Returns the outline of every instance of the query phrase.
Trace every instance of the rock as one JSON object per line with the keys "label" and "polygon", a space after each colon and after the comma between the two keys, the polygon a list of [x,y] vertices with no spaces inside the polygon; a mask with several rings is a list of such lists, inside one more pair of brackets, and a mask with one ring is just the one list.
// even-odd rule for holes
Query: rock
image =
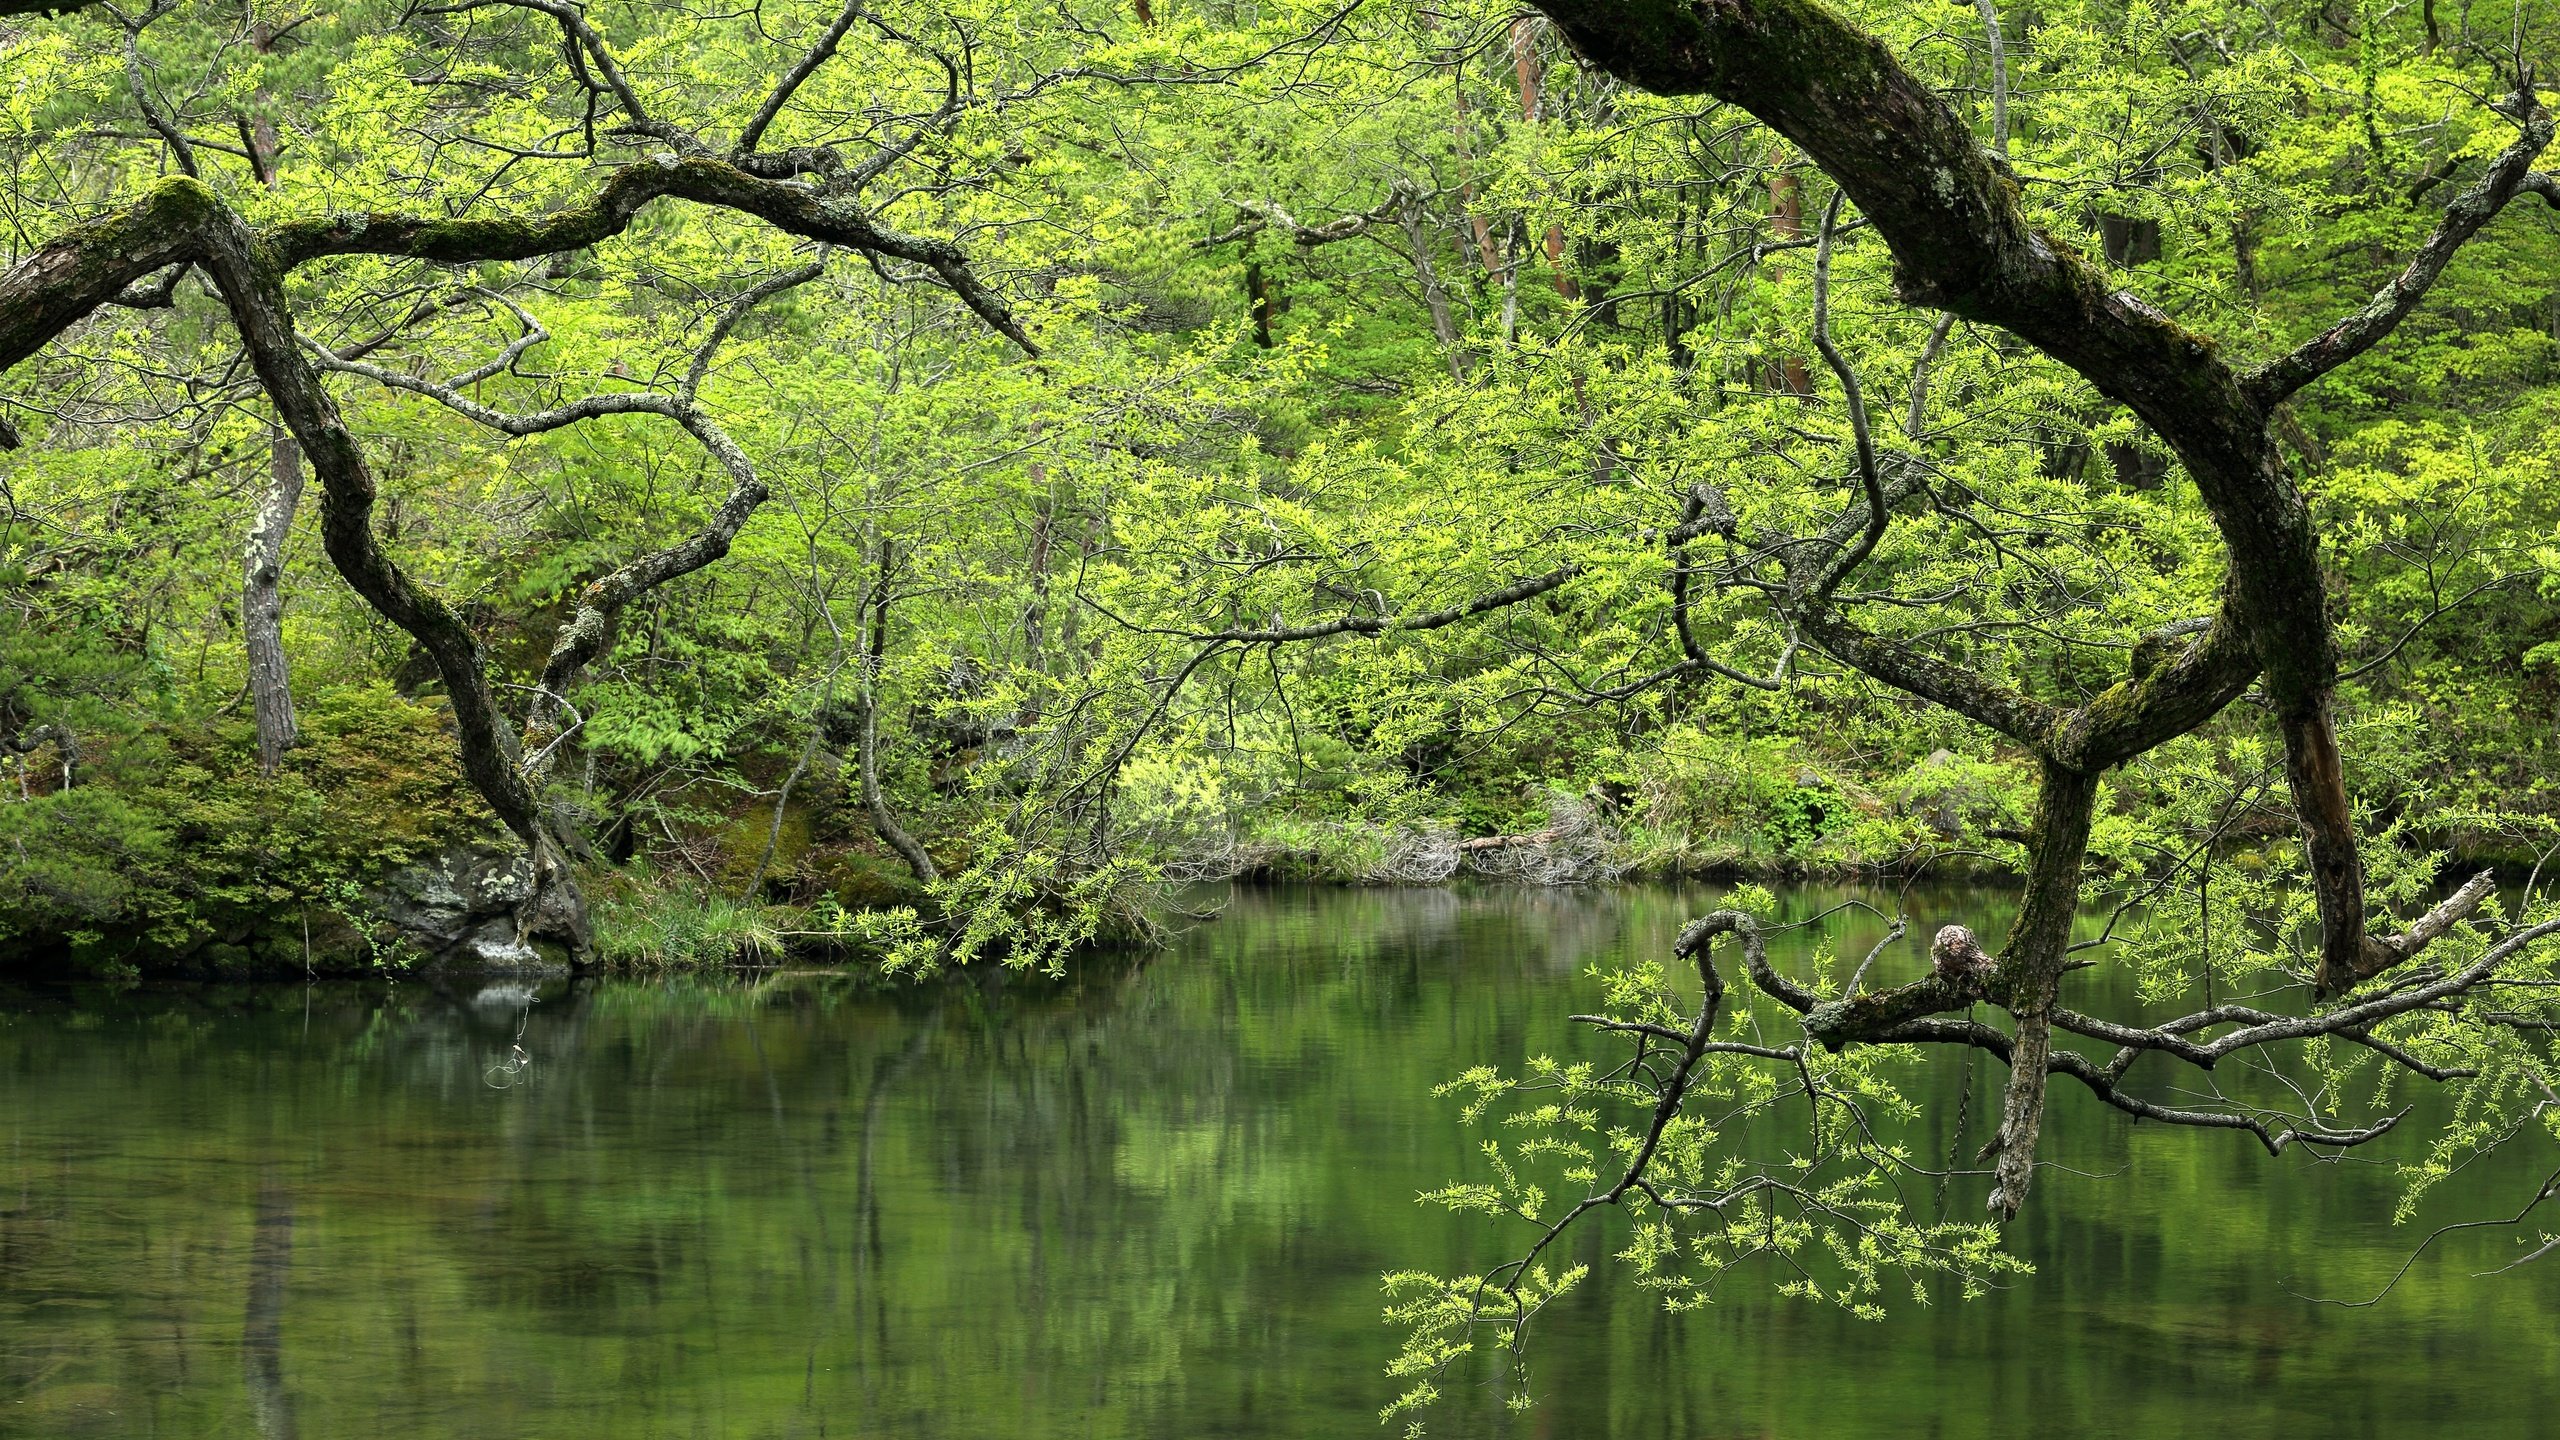
{"label": "rock", "polygon": [[566,970],[520,938],[516,911],[532,894],[531,858],[510,845],[461,841],[389,877],[371,896],[374,918],[433,966],[484,972],[547,974]]}

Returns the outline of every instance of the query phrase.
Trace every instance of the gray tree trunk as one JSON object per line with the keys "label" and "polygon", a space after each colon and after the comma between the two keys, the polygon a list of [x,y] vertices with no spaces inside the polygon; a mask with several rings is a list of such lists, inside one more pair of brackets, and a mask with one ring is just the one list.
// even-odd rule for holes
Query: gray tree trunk
{"label": "gray tree trunk", "polygon": [[[270,476],[261,493],[246,546],[241,613],[248,667],[248,688],[257,730],[261,773],[273,777],[284,753],[299,741],[290,683],[290,667],[282,642],[283,597],[280,584],[282,559],[304,484],[300,448],[281,423],[270,430]],[[278,134],[268,107],[269,97],[262,88],[255,96],[256,113],[241,125],[255,179],[272,190],[277,184]],[[252,25],[252,48],[262,56],[273,52],[274,36],[266,22]]]}
{"label": "gray tree trunk", "polygon": [[298,732],[290,684],[290,670],[282,639],[283,597],[280,583],[283,554],[305,482],[300,450],[294,439],[280,428],[270,434],[271,463],[268,481],[261,491],[246,544],[241,612],[248,663],[248,687],[256,724],[261,772],[271,776],[277,770],[284,752],[297,744]]}

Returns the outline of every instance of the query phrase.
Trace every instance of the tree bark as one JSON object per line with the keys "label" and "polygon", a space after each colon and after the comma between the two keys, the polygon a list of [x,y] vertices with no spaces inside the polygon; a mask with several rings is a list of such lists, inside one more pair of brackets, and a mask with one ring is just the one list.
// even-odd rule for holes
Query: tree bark
{"label": "tree bark", "polygon": [[245,548],[242,617],[249,694],[256,729],[261,773],[273,777],[285,752],[298,742],[298,730],[282,633],[283,601],[281,582],[283,555],[305,482],[300,449],[285,428],[277,427],[270,437],[270,472],[258,501]]}
{"label": "tree bark", "polygon": [[[279,425],[269,433],[269,477],[260,494],[246,546],[241,610],[250,699],[258,741],[261,773],[271,778],[298,737],[288,658],[282,640],[283,596],[281,585],[283,555],[305,483],[300,452],[289,432]],[[279,182],[279,142],[263,88],[253,96],[258,112],[240,125],[253,172],[260,183],[272,190]],[[250,26],[251,48],[261,56],[273,53],[273,29],[261,19]]]}
{"label": "tree bark", "polygon": [[1989,1209],[2004,1222],[2018,1214],[2030,1187],[2046,1092],[2053,1014],[2079,900],[2080,876],[2093,818],[2096,776],[2048,765],[2043,773],[2025,893],[1996,967],[1994,985],[2005,993],[2016,1031],[1997,1141],[1999,1148]]}
{"label": "tree bark", "polygon": [[378,489],[368,463],[312,364],[303,354],[273,256],[234,214],[200,186],[193,186],[192,229],[201,239],[201,262],[221,290],[259,379],[322,483],[321,524],[325,550],[343,577],[371,606],[413,637],[433,659],[451,705],[465,776],[531,854],[533,887],[518,911],[519,938],[556,937],[582,958],[588,947],[585,906],[565,856],[539,816],[537,796],[517,769],[513,737],[495,700],[477,638],[449,605],[416,584],[381,548],[370,526]]}
{"label": "tree bark", "polygon": [[887,618],[892,599],[890,578],[894,555],[885,539],[881,547],[878,577],[864,634],[857,755],[857,777],[863,801],[878,836],[903,859],[919,882],[930,886],[940,880],[938,868],[928,852],[901,824],[889,806],[878,778],[877,729],[879,676],[886,643]]}

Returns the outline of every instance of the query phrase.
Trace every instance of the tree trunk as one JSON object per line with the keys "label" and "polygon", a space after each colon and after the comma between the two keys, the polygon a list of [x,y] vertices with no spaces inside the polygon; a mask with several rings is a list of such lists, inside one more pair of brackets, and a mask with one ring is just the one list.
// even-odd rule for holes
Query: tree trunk
{"label": "tree trunk", "polygon": [[1499,332],[1504,346],[1509,347],[1516,343],[1517,336],[1519,276],[1523,258],[1520,252],[1525,236],[1524,228],[1516,222],[1511,225],[1506,244],[1506,259],[1501,279],[1502,301],[1499,313]]}
{"label": "tree trunk", "polygon": [[2017,1029],[1997,1140],[1998,1156],[1989,1208],[2004,1222],[2018,1214],[2030,1187],[2045,1096],[2052,1016],[2079,899],[2080,875],[2093,817],[2096,777],[2047,764],[2043,773],[2025,894],[1998,963],[1995,985],[2004,992]]}
{"label": "tree trunk", "polygon": [[246,545],[241,613],[247,659],[249,697],[253,708],[261,773],[274,776],[284,752],[297,744],[298,731],[281,628],[284,607],[281,580],[283,555],[304,485],[300,448],[281,426],[270,435],[270,473],[259,499]]}
{"label": "tree trunk", "polygon": [[1476,191],[1471,177],[1474,163],[1469,134],[1470,129],[1462,76],[1453,65],[1451,69],[1455,117],[1453,129],[1461,166],[1469,177],[1461,184],[1461,200],[1478,258],[1487,277],[1497,277],[1501,271],[1501,259],[1490,222],[1480,211]]}
{"label": "tree trunk", "polygon": [[923,846],[905,829],[889,807],[878,778],[877,745],[878,683],[886,639],[887,614],[891,603],[890,577],[893,554],[885,540],[881,546],[879,574],[864,642],[857,759],[858,781],[863,801],[878,836],[903,859],[919,882],[929,885],[939,882],[939,869]]}
{"label": "tree trunk", "polygon": [[1248,260],[1245,269],[1245,282],[1253,328],[1254,343],[1258,348],[1269,349],[1276,345],[1271,324],[1277,307],[1269,284],[1259,262]]}
{"label": "tree trunk", "polygon": [[[1034,530],[1026,569],[1030,596],[1024,615],[1023,669],[1035,678],[1046,673],[1047,664],[1047,635],[1050,605],[1050,578],[1053,532],[1058,519],[1054,495],[1047,492],[1047,466],[1036,462],[1027,467],[1029,480],[1044,491],[1034,503]],[[1039,701],[1036,692],[1025,710],[1025,720],[1036,718]]]}
{"label": "tree trunk", "polygon": [[559,938],[581,959],[588,949],[587,912],[566,858],[540,817],[537,796],[517,769],[514,739],[496,704],[477,639],[449,605],[417,585],[382,549],[371,527],[378,490],[367,461],[309,360],[302,354],[280,280],[239,218],[199,187],[187,199],[204,239],[202,262],[226,300],[255,371],[321,483],[321,525],[324,547],[344,579],[378,612],[410,634],[432,657],[451,704],[465,777],[530,852],[533,885],[517,916],[520,938]]}
{"label": "tree trunk", "polygon": [[2326,995],[2347,989],[2366,957],[2364,885],[2340,754],[2336,741],[2327,688],[2281,710],[2278,720],[2286,742],[2287,776],[2302,827],[2323,937],[2318,989]]}
{"label": "tree trunk", "polygon": [[[1478,210],[1478,195],[1472,179],[1475,165],[1463,67],[1455,51],[1442,50],[1439,67],[1450,83],[1453,105],[1452,139],[1459,163],[1461,211],[1487,278],[1494,278],[1500,275],[1500,259],[1489,220]],[[1427,7],[1416,12],[1416,18],[1426,32],[1438,31],[1438,17]]]}
{"label": "tree trunk", "polygon": [[[246,546],[241,614],[247,658],[248,688],[257,733],[261,774],[272,778],[284,754],[299,741],[288,659],[282,640],[282,559],[305,482],[299,447],[280,424],[271,430],[269,476],[258,501]],[[278,183],[279,138],[262,89],[253,97],[258,112],[240,126],[255,178],[272,190]],[[262,20],[251,27],[252,48],[261,56],[273,52],[273,30]]]}
{"label": "tree trunk", "polygon": [[[1781,242],[1794,242],[1803,238],[1801,179],[1789,169],[1772,169],[1768,181],[1772,239]],[[1775,361],[1771,371],[1772,387],[1794,396],[1809,396],[1813,390],[1809,371],[1801,355],[1788,354]]]}
{"label": "tree trunk", "polygon": [[[1535,48],[1538,20],[1527,15],[1513,20],[1510,37],[1522,119],[1533,124],[1542,118],[1543,67]],[[1544,244],[1558,294],[1568,300],[1579,299],[1579,288],[1565,267],[1565,243],[1560,224],[1551,223],[1545,231]]]}
{"label": "tree trunk", "polygon": [[1463,381],[1468,371],[1467,357],[1453,317],[1451,304],[1431,258],[1429,233],[1424,223],[1424,212],[1420,198],[1409,190],[1400,194],[1399,218],[1413,252],[1413,264],[1435,336],[1442,347],[1451,378]]}

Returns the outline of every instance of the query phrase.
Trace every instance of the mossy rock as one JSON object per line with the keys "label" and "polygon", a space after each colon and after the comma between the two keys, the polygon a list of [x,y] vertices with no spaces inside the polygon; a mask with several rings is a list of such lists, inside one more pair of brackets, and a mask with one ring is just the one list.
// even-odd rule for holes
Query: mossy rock
{"label": "mossy rock", "polygon": [[892,858],[855,850],[812,851],[804,857],[799,868],[802,878],[847,910],[879,909],[924,903],[927,897],[903,863]]}
{"label": "mossy rock", "polygon": [[773,811],[764,807],[737,818],[720,831],[718,841],[723,861],[715,876],[726,890],[737,891],[752,877],[770,839],[773,846],[772,860],[765,868],[766,882],[787,881],[801,873],[812,848],[813,818],[808,807],[796,799],[784,807],[779,831],[775,829]]}

